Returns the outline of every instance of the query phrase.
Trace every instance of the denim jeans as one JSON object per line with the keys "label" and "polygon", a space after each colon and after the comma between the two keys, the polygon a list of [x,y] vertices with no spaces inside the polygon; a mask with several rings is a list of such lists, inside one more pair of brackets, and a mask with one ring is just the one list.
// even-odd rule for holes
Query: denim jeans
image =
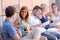
{"label": "denim jeans", "polygon": [[55,36],[59,39],[60,39],[60,34],[55,32],[48,32],[51,34]]}
{"label": "denim jeans", "polygon": [[[45,31],[47,32],[44,32],[40,35],[45,36],[49,39],[47,40],[58,40],[58,38],[54,35],[49,32]],[[56,35],[57,35],[57,34],[56,33]]]}

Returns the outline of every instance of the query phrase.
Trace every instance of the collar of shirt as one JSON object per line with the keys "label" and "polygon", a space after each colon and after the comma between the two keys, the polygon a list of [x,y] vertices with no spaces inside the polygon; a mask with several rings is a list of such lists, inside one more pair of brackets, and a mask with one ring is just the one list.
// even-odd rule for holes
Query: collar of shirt
{"label": "collar of shirt", "polygon": [[7,18],[6,19],[13,25],[13,23],[11,19]]}
{"label": "collar of shirt", "polygon": [[39,19],[37,18],[39,17],[35,16],[34,15],[35,19]]}
{"label": "collar of shirt", "polygon": [[45,17],[47,16],[43,15],[41,16]]}

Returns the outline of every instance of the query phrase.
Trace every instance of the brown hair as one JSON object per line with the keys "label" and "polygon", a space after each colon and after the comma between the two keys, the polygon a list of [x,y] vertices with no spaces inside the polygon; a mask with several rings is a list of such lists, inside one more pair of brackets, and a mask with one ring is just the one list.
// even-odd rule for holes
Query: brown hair
{"label": "brown hair", "polygon": [[51,6],[51,7],[55,5],[56,6],[58,5],[56,3],[52,3]]}
{"label": "brown hair", "polygon": [[27,7],[25,6],[23,6],[20,10],[19,15],[22,20],[23,20],[23,17],[21,15],[22,10],[26,10],[27,12],[27,14],[24,20],[26,21],[24,22],[27,22],[29,17],[29,12]]}
{"label": "brown hair", "polygon": [[11,17],[15,14],[16,10],[17,9],[12,6],[8,6],[5,11],[6,18],[7,17]]}

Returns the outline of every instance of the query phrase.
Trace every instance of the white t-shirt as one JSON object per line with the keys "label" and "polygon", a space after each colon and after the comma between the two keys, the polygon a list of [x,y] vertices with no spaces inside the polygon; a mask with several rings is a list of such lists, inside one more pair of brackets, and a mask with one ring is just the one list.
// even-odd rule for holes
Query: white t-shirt
{"label": "white t-shirt", "polygon": [[40,25],[40,27],[45,26],[49,24],[50,20],[49,20],[45,22]]}
{"label": "white t-shirt", "polygon": [[58,20],[56,21],[60,20],[60,12],[58,12],[58,16],[55,16],[52,12],[51,17],[51,19],[54,20]]}
{"label": "white t-shirt", "polygon": [[57,32],[58,29],[54,28],[50,28],[46,31],[53,32]]}
{"label": "white t-shirt", "polygon": [[53,24],[52,22],[51,26],[56,26],[57,22],[59,22],[60,20],[60,14],[59,16],[60,12],[58,12],[58,16],[55,16],[52,12],[51,16],[51,20],[53,20]]}
{"label": "white t-shirt", "polygon": [[38,24],[40,24],[40,20],[36,17],[33,15],[32,16],[31,14],[30,19],[32,26],[34,26]]}

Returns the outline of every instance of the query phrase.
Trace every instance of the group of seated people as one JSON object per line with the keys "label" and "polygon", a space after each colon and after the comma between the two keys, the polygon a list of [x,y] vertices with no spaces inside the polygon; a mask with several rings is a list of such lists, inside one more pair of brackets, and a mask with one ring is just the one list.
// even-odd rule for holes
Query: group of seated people
{"label": "group of seated people", "polygon": [[2,30],[2,39],[5,40],[56,40],[60,39],[60,13],[59,13],[57,5],[54,3],[52,3],[51,6],[51,10],[49,10],[47,5],[45,4],[41,4],[39,7],[38,5],[33,8],[32,13],[29,13],[29,10],[27,6],[22,6],[19,13],[19,17],[15,20],[14,19],[16,15],[16,8],[15,8],[12,6],[8,6],[5,11],[6,18],[3,23]]}

